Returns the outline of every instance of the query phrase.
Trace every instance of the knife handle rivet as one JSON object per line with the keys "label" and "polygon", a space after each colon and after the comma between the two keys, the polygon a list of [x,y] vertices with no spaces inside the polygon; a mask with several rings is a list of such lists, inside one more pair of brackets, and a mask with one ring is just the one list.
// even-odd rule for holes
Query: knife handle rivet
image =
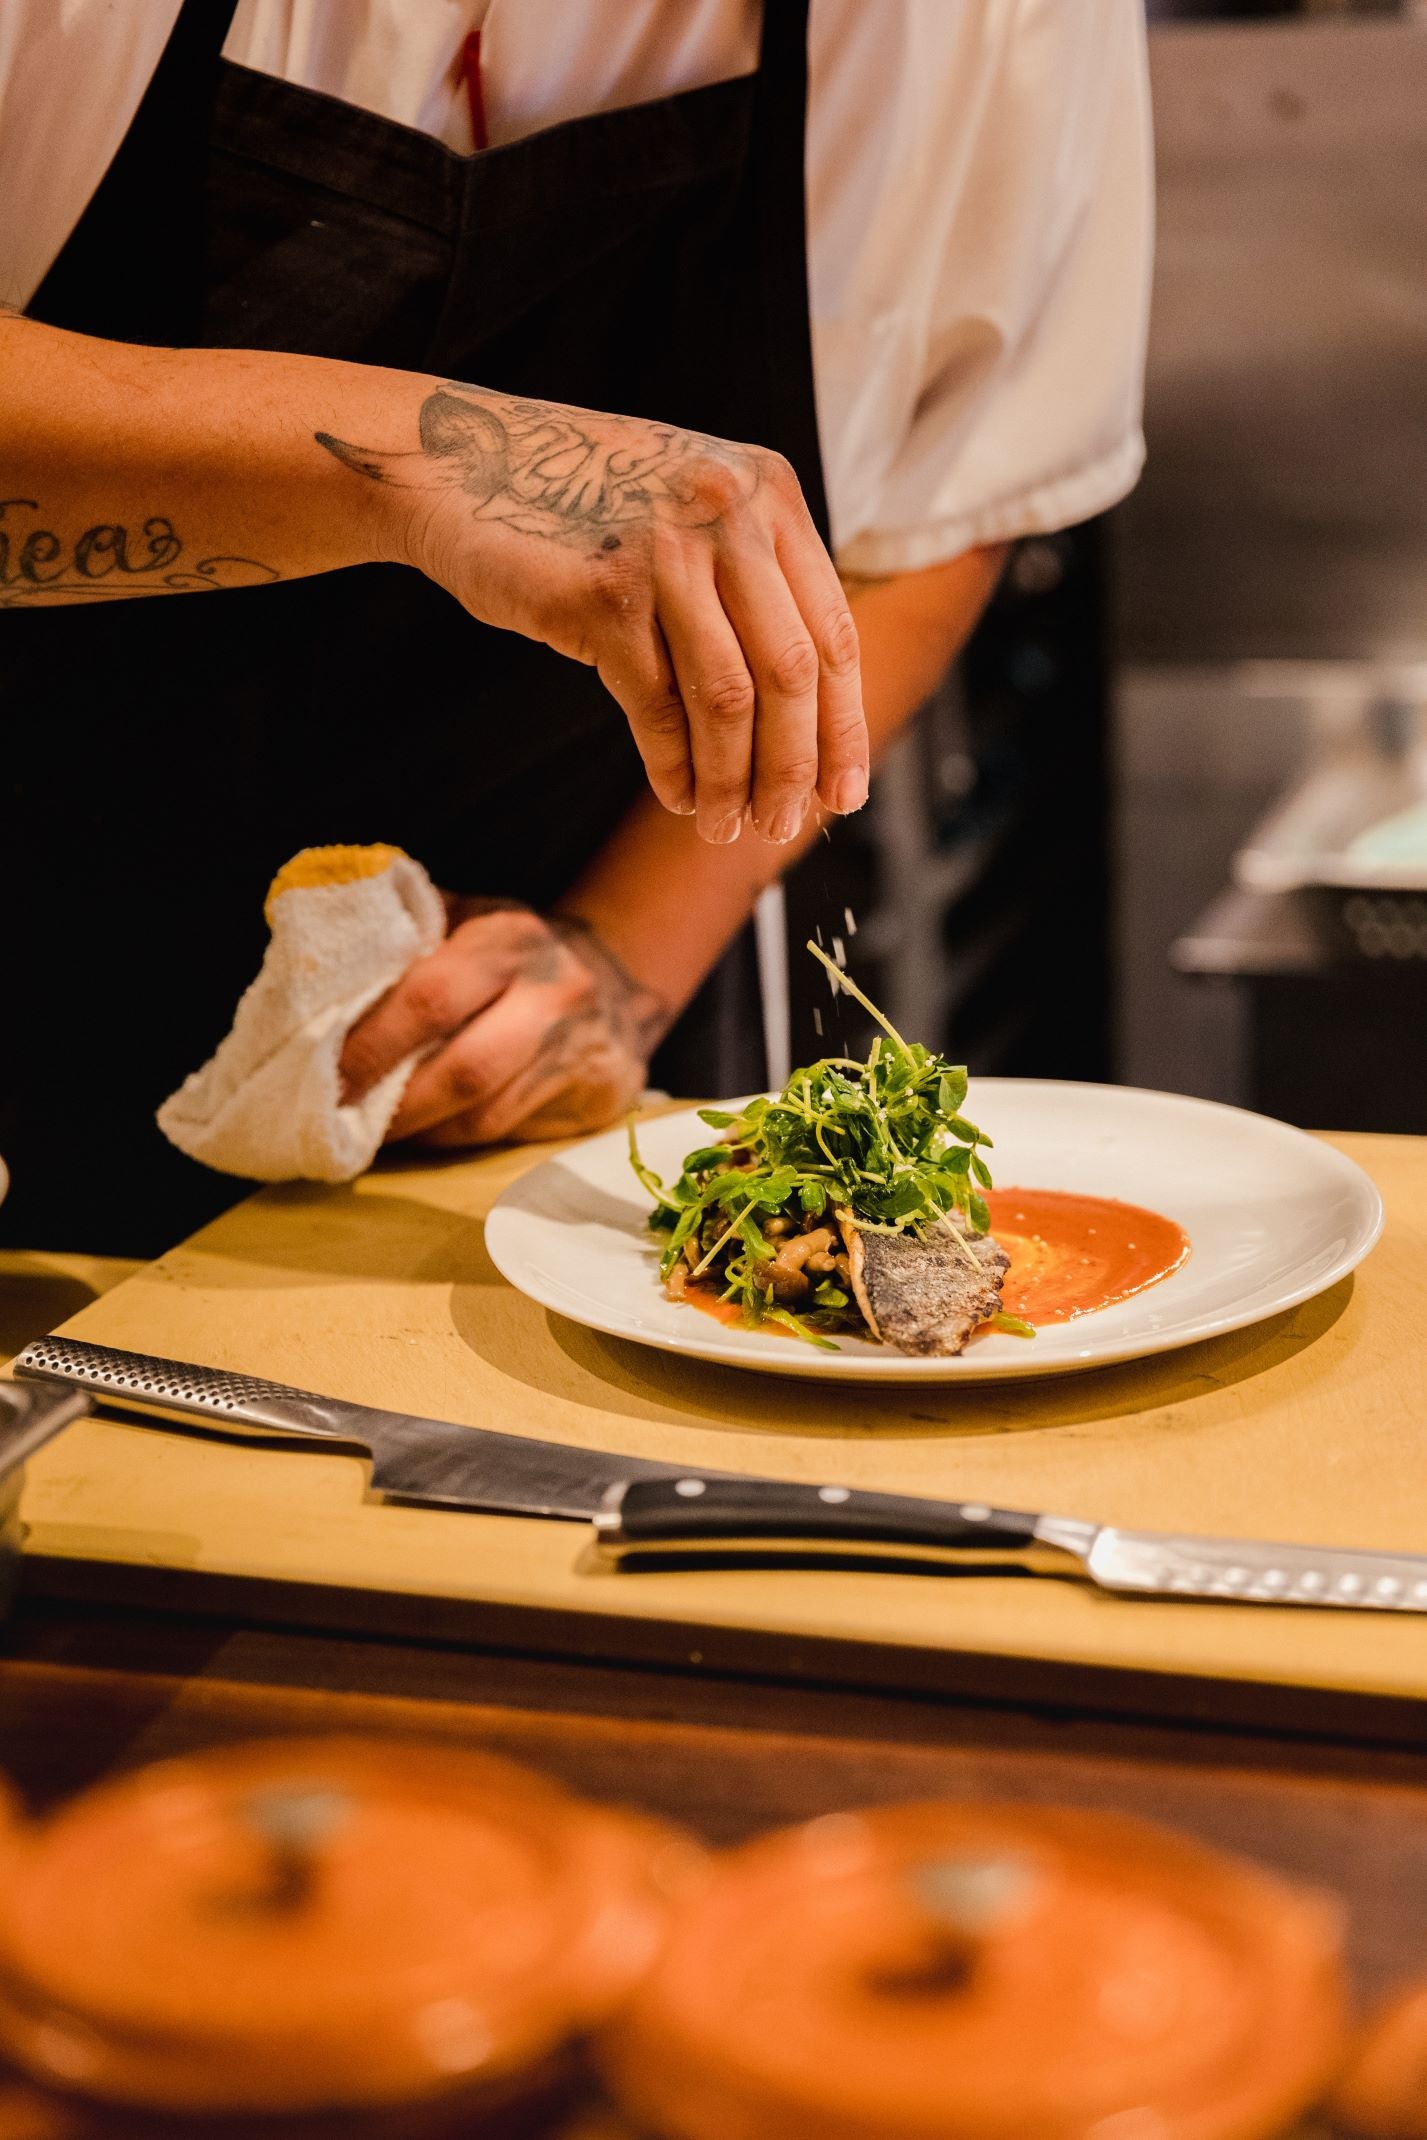
{"label": "knife handle rivet", "polygon": [[829,1504],[839,1504],[844,1503],[850,1499],[850,1490],[844,1487],[831,1485],[821,1487],[818,1491],[818,1498],[823,1502]]}
{"label": "knife handle rivet", "polygon": [[991,1511],[988,1506],[981,1504],[963,1504],[960,1509],[961,1518],[970,1522],[984,1522],[990,1518]]}
{"label": "knife handle rivet", "polygon": [[1343,1594],[1354,1594],[1362,1587],[1362,1579],[1355,1574],[1347,1573],[1339,1577],[1338,1588]]}
{"label": "knife handle rivet", "polygon": [[684,1478],[677,1481],[675,1485],[675,1492],[679,1495],[686,1498],[694,1498],[706,1493],[706,1482],[696,1478]]}
{"label": "knife handle rivet", "polygon": [[1310,1569],[1303,1572],[1298,1579],[1298,1586],[1301,1590],[1314,1591],[1321,1589],[1324,1585],[1324,1578],[1319,1572]]}
{"label": "knife handle rivet", "polygon": [[1383,1577],[1378,1580],[1375,1586],[1378,1595],[1389,1598],[1397,1596],[1402,1588],[1400,1581],[1393,1577]]}
{"label": "knife handle rivet", "polygon": [[1235,1565],[1228,1568],[1225,1572],[1224,1580],[1229,1584],[1237,1586],[1247,1583],[1250,1579],[1250,1571],[1243,1567]]}
{"label": "knife handle rivet", "polygon": [[1276,1568],[1269,1568],[1262,1571],[1259,1580],[1261,1586],[1268,1589],[1278,1589],[1284,1587],[1287,1581],[1284,1571]]}

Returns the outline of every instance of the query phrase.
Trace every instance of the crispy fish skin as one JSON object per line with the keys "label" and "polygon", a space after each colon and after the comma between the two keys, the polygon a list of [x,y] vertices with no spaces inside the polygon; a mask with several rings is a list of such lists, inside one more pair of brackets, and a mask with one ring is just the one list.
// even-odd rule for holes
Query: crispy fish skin
{"label": "crispy fish skin", "polygon": [[973,1233],[957,1214],[920,1239],[909,1233],[890,1235],[861,1230],[850,1210],[836,1213],[848,1251],[852,1291],[873,1335],[909,1355],[950,1357],[960,1353],[973,1332],[1000,1309],[1002,1288],[1011,1258],[992,1236]]}

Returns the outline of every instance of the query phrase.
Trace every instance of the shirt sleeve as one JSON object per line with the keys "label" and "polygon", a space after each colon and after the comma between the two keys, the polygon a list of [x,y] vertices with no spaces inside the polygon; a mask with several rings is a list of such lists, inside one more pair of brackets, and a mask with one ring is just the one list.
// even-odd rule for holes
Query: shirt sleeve
{"label": "shirt sleeve", "polygon": [[[1142,398],[1152,254],[1153,186],[1145,28],[1140,0],[1021,0],[953,8],[944,0],[881,0],[877,15],[897,32],[860,58],[833,47],[835,0],[816,0],[809,140],[810,272],[820,419],[837,561],[850,574],[884,576],[940,563],[972,547],[1067,526],[1107,508],[1133,486],[1143,461]],[[866,119],[869,81],[880,90],[876,129]]]}

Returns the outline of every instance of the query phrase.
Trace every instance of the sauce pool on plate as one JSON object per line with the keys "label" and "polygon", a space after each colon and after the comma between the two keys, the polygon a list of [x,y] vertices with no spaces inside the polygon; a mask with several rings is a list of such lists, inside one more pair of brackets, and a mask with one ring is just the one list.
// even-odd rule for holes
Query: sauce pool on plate
{"label": "sauce pool on plate", "polygon": [[1190,1255],[1189,1237],[1175,1221],[1153,1211],[1112,1199],[1055,1190],[1007,1188],[988,1193],[992,1232],[1012,1259],[1003,1290],[1004,1311],[1037,1326],[1064,1322],[1132,1297],[1173,1273]]}

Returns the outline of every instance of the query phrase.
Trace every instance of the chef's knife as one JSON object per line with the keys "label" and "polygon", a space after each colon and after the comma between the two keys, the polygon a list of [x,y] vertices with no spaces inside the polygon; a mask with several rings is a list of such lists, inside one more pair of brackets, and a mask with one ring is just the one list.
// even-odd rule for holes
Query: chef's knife
{"label": "chef's knife", "polygon": [[1427,1557],[1125,1530],[1068,1518],[861,1490],[838,1484],[816,1486],[689,1468],[363,1407],[259,1379],[54,1337],[29,1345],[16,1362],[17,1374],[74,1385],[141,1414],[196,1419],[231,1432],[253,1427],[364,1448],[372,1454],[372,1489],[403,1502],[590,1522],[602,1557],[620,1567],[660,1565],[701,1557],[817,1555],[875,1565],[1022,1567],[1038,1572],[1082,1572],[1105,1591],[1234,1602],[1427,1612]]}

